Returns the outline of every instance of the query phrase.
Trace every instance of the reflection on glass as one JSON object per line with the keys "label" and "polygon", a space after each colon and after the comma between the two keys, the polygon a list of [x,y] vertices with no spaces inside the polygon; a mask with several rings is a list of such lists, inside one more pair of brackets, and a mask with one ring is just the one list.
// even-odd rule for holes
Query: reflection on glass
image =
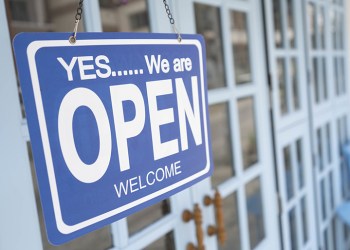
{"label": "reflection on glass", "polygon": [[320,89],[319,85],[318,68],[318,62],[317,58],[313,58],[313,76],[314,90],[315,102],[318,103],[320,102],[320,92],[319,94]]}
{"label": "reflection on glass", "polygon": [[121,1],[105,0],[99,0],[101,17],[103,31],[112,32],[128,32],[132,31],[135,32],[150,32],[149,23],[149,19],[146,0]]}
{"label": "reflection on glass", "polygon": [[321,128],[320,128],[318,129],[317,130],[317,143],[318,153],[319,167],[321,171],[322,171],[324,167],[323,156],[323,141]]}
{"label": "reflection on glass", "polygon": [[291,48],[295,48],[295,37],[296,35],[295,28],[294,9],[293,2],[295,1],[291,0],[288,0],[288,35],[290,46]]}
{"label": "reflection on glass", "polygon": [[171,212],[171,208],[170,201],[167,199],[144,209],[138,212],[127,217],[127,221],[129,233],[129,235],[132,235],[138,232],[154,222],[160,219],[165,215],[170,213]]}
{"label": "reflection on glass", "polygon": [[232,195],[231,195],[223,200],[224,217],[226,233],[227,233],[227,240],[224,246],[220,246],[219,249],[222,250],[240,250],[241,248],[240,237],[239,218],[238,205],[237,198],[237,194],[236,192]]}
{"label": "reflection on glass", "polygon": [[294,194],[293,179],[292,163],[291,154],[291,146],[289,145],[283,148],[284,165],[285,171],[286,190],[287,194],[287,198],[288,200],[292,198]]}
{"label": "reflection on glass", "polygon": [[289,211],[288,215],[289,223],[290,236],[291,248],[289,249],[293,249],[293,250],[298,248],[298,240],[296,220],[296,211],[295,207]]}
{"label": "reflection on glass", "polygon": [[274,22],[274,33],[275,45],[278,49],[279,48],[283,47],[283,38],[284,34],[282,30],[282,18],[281,14],[282,12],[281,3],[280,1],[282,0],[273,0],[273,4]]}
{"label": "reflection on glass", "polygon": [[285,60],[281,58],[280,58],[278,59],[277,60],[278,77],[279,87],[279,91],[280,107],[281,113],[282,115],[287,113],[288,111],[287,93],[286,80],[286,69]]}
{"label": "reflection on glass", "polygon": [[242,12],[235,11],[231,11],[231,38],[233,49],[233,53],[235,73],[235,78],[236,84],[241,84],[246,83],[251,81],[251,71],[250,60],[249,45],[248,24],[247,17],[246,13]]}
{"label": "reflection on glass", "polygon": [[303,197],[301,200],[301,208],[302,222],[303,238],[303,242],[305,245],[308,241],[309,234],[308,233],[308,215],[307,210],[306,197]]}
{"label": "reflection on glass", "polygon": [[247,98],[239,99],[238,102],[239,121],[240,125],[240,134],[241,146],[243,162],[244,169],[248,168],[258,161],[258,154],[255,121],[254,100],[251,96]]}
{"label": "reflection on glass", "polygon": [[232,154],[231,136],[230,127],[229,116],[230,118],[228,103],[223,103],[210,106],[210,122],[211,128],[212,144],[214,160],[214,172],[212,176],[212,183],[214,187],[218,186],[220,184],[231,177],[235,174],[234,172]]}
{"label": "reflection on glass", "polygon": [[319,48],[324,49],[325,47],[325,13],[324,8],[321,7],[319,12],[318,19],[318,30],[320,38],[320,41]]}
{"label": "reflection on glass", "polygon": [[151,244],[147,246],[144,250],[175,250],[174,235],[173,231],[171,231]]}
{"label": "reflection on glass", "polygon": [[316,49],[317,36],[316,35],[316,11],[315,4],[313,3],[309,3],[308,6],[307,10],[309,19],[309,31],[311,42],[311,47],[314,49]]}
{"label": "reflection on glass", "polygon": [[226,85],[223,50],[221,30],[221,21],[220,8],[212,6],[203,4],[196,3],[194,4],[196,23],[196,31],[204,36],[206,44],[207,68],[207,76],[208,88],[211,89],[220,87],[224,87]]}
{"label": "reflection on glass", "polygon": [[325,220],[327,216],[326,202],[325,191],[326,190],[325,185],[325,181],[323,178],[320,184],[320,188],[321,192],[320,194],[321,204],[322,215],[322,219]]}
{"label": "reflection on glass", "polygon": [[331,140],[331,136],[330,123],[327,123],[326,128],[326,138],[327,142],[326,140],[327,148],[327,158],[328,164],[331,164],[332,160],[332,151],[331,147],[332,143]]}
{"label": "reflection on glass", "polygon": [[291,66],[290,70],[292,83],[293,99],[292,98],[294,105],[294,109],[297,110],[300,108],[299,91],[298,80],[297,73],[298,75],[297,68],[296,58],[292,58],[290,62],[290,66]]}
{"label": "reflection on glass", "polygon": [[299,184],[299,188],[305,187],[304,186],[304,168],[302,152],[303,152],[302,141],[301,139],[298,139],[296,143],[296,152],[298,168]]}
{"label": "reflection on glass", "polygon": [[247,184],[245,189],[246,193],[247,207],[248,217],[249,233],[250,245],[251,249],[255,248],[265,237],[265,228],[264,223],[263,206],[261,192],[260,177],[257,177]]}

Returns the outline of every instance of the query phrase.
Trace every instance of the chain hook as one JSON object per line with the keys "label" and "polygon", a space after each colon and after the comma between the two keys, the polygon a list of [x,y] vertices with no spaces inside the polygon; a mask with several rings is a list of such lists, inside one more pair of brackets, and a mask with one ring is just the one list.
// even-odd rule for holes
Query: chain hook
{"label": "chain hook", "polygon": [[69,42],[72,44],[75,44],[77,39],[76,38],[78,27],[80,21],[82,17],[83,9],[83,1],[85,0],[79,0],[78,6],[76,11],[75,20],[75,25],[73,31],[73,36],[72,34],[69,38]]}
{"label": "chain hook", "polygon": [[169,19],[169,21],[172,26],[174,33],[176,33],[178,37],[177,38],[177,39],[179,43],[183,40],[182,39],[181,35],[175,24],[175,21],[170,10],[170,9],[169,5],[168,5],[166,0],[163,0],[164,5],[166,13]]}

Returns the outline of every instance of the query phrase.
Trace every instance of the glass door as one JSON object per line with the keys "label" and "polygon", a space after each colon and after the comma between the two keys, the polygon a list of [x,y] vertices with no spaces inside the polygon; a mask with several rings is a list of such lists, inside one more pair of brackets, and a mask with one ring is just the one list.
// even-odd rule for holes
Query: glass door
{"label": "glass door", "polygon": [[[206,41],[206,45],[211,129],[215,170],[212,178],[192,188],[193,199],[203,207],[204,212],[212,215],[204,218],[203,229],[206,234],[206,249],[279,249],[277,222],[277,200],[275,196],[271,137],[268,110],[269,105],[268,101],[265,62],[262,16],[260,1],[255,0],[245,1],[235,1],[197,0],[195,1],[178,1],[176,5],[177,20],[183,33],[198,33],[203,35]],[[204,200],[207,195],[214,198],[216,189],[222,198],[222,211],[226,233],[226,241],[222,244],[216,243],[222,241],[222,235],[212,236],[207,235],[208,227],[218,225],[217,208],[212,205],[206,206]]]}
{"label": "glass door", "polygon": [[314,196],[311,141],[310,132],[309,108],[307,90],[307,72],[305,68],[305,62],[303,32],[303,19],[301,10],[303,2],[295,0],[270,0],[264,2],[268,57],[268,69],[270,81],[270,93],[272,104],[271,112],[273,124],[275,148],[277,188],[279,199],[280,237],[284,250],[309,249],[317,249],[317,241],[314,227],[315,223],[314,208]]}

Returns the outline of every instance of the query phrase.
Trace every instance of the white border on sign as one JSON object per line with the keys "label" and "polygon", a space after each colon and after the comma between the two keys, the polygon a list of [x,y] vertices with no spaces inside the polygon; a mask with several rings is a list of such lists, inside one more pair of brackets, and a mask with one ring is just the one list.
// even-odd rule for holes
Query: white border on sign
{"label": "white border on sign", "polygon": [[[148,201],[172,190],[188,183],[208,173],[210,169],[209,148],[207,121],[206,112],[206,97],[204,87],[203,57],[201,44],[198,40],[188,39],[182,39],[181,44],[175,39],[97,39],[95,40],[77,40],[75,45],[71,45],[67,40],[51,40],[35,41],[29,44],[27,49],[27,53],[32,84],[40,131],[48,174],[55,217],[58,230],[63,234],[69,234],[108,218]],[[202,108],[204,125],[206,153],[206,165],[204,169],[197,173],[167,187],[157,191],[139,199],[107,212],[74,225],[68,225],[63,221],[57,187],[47,128],[44,111],[35,57],[36,54],[39,49],[49,47],[81,46],[102,45],[144,45],[193,45],[197,47],[199,53],[200,71],[200,75],[202,88]]]}

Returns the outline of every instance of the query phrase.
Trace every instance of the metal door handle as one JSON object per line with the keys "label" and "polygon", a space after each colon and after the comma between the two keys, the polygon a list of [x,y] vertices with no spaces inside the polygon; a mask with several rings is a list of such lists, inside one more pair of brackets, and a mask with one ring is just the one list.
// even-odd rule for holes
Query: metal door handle
{"label": "metal door handle", "polygon": [[192,212],[188,210],[185,210],[182,215],[183,220],[184,222],[188,222],[192,220],[193,219],[195,224],[197,240],[198,246],[197,247],[192,243],[188,243],[187,248],[187,250],[205,250],[204,241],[204,236],[202,228],[202,212],[198,204],[195,204],[194,207],[194,211]]}
{"label": "metal door handle", "polygon": [[224,216],[223,211],[222,198],[218,190],[216,190],[214,197],[215,198],[212,198],[208,195],[204,197],[204,202],[205,206],[208,206],[214,204],[215,209],[216,219],[217,226],[209,225],[207,228],[207,232],[208,236],[217,235],[220,245],[224,245],[225,242],[227,238],[226,231],[224,223]]}

